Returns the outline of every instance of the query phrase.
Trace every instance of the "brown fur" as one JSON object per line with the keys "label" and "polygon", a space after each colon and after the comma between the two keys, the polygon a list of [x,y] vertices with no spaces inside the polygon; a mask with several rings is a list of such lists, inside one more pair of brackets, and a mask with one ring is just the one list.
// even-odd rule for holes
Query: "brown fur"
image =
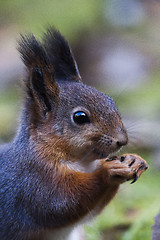
{"label": "brown fur", "polygon": [[134,161],[130,158],[122,162],[118,159],[113,161],[107,161],[108,155],[120,149],[121,145],[126,145],[128,141],[128,137],[115,103],[112,98],[90,87],[83,84],[75,61],[70,48],[65,39],[56,30],[52,29],[46,34],[42,43],[38,42],[33,35],[26,37],[22,37],[19,49],[23,60],[26,66],[27,76],[24,80],[27,94],[22,114],[20,126],[17,134],[15,138],[11,143],[1,147],[0,152],[1,169],[0,173],[1,180],[0,185],[1,191],[0,210],[0,239],[6,240],[11,239],[13,240],[34,239],[42,237],[45,232],[51,230],[57,231],[59,229],[59,239],[63,228],[76,224],[91,212],[96,215],[108,204],[115,195],[118,189],[120,184],[135,177],[135,172],[140,175],[143,170],[141,165],[146,165],[136,156]]}

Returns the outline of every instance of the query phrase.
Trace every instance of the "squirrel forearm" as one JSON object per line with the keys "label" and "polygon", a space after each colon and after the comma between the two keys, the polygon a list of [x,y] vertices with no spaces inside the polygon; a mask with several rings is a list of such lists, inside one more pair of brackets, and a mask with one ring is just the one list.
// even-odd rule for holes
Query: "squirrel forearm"
{"label": "squirrel forearm", "polygon": [[[78,220],[95,208],[98,203],[100,203],[100,210],[113,198],[117,191],[119,185],[115,185],[111,186],[107,181],[105,183],[104,175],[104,171],[102,167],[100,169],[92,173],[85,173],[68,170],[61,170],[57,175],[56,179],[57,183],[55,183],[56,189],[58,193],[57,198],[59,199],[58,204],[58,211],[53,213],[56,219],[61,220],[56,222],[56,227],[72,223],[76,222]],[[107,176],[106,179],[107,180]],[[57,206],[56,207],[57,210]]]}

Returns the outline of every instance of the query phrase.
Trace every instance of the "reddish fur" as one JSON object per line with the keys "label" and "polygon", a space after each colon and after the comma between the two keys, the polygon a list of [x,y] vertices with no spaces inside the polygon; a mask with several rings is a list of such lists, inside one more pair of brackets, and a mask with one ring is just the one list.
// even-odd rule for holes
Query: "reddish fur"
{"label": "reddish fur", "polygon": [[[110,202],[117,192],[119,185],[129,179],[133,179],[137,173],[138,178],[147,167],[146,162],[138,156],[128,155],[122,163],[119,157],[112,161],[106,161],[109,154],[117,150],[128,142],[128,137],[113,99],[93,88],[87,86],[82,83],[75,61],[68,44],[58,32],[52,29],[46,36],[43,44],[39,43],[33,36],[27,37],[23,37],[20,46],[20,51],[23,60],[27,68],[28,75],[25,81],[27,95],[24,107],[19,130],[13,142],[0,148],[0,187],[1,191],[0,208],[0,239],[6,240],[10,239],[17,240],[45,239],[45,233],[50,230],[59,231],[59,237],[63,228],[67,226],[71,226],[75,224],[86,216],[91,212],[96,215]],[[78,124],[73,119],[74,114],[78,109],[88,114],[89,120],[86,124]],[[90,164],[99,158],[99,162],[94,169],[90,170]],[[79,164],[76,170],[75,164]]]}

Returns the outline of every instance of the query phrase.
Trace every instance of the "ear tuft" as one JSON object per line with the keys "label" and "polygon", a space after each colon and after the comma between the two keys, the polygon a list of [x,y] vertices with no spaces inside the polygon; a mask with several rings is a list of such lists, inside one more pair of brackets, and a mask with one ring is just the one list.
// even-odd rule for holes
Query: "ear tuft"
{"label": "ear tuft", "polygon": [[68,43],[65,39],[60,33],[60,32],[56,30],[53,27],[49,29],[45,35],[44,40],[44,44],[45,48],[48,53],[51,60],[51,62],[54,68],[55,74],[55,78],[58,80],[62,80],[75,81],[79,82],[82,81],[81,78],[78,68],[71,49]]}
{"label": "ear tuft", "polygon": [[28,68],[32,68],[34,66],[40,66],[44,69],[49,68],[47,69],[51,68],[51,67],[48,56],[42,44],[38,41],[36,39],[34,36],[34,35],[29,34],[31,35],[25,36],[21,35],[21,38],[19,42],[19,46],[18,49],[21,55],[21,57],[24,63]]}
{"label": "ear tuft", "polygon": [[44,114],[47,112],[51,111],[52,107],[54,107],[56,99],[58,96],[58,87],[55,81],[54,76],[54,72],[52,64],[50,64],[50,61],[47,53],[45,49],[41,43],[37,41],[33,35],[30,35],[26,36],[21,36],[21,40],[19,42],[19,47],[18,49],[21,55],[21,57],[28,70],[28,71],[29,76],[25,79],[25,83],[27,88],[28,95],[33,99],[36,104],[37,108],[40,112]]}

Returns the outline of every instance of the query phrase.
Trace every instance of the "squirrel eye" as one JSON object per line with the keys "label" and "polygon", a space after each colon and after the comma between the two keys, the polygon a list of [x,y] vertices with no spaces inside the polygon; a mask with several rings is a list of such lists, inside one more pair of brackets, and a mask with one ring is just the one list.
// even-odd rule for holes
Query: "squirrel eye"
{"label": "squirrel eye", "polygon": [[73,119],[75,123],[80,124],[90,123],[90,120],[88,116],[85,112],[81,111],[78,111],[73,114]]}

